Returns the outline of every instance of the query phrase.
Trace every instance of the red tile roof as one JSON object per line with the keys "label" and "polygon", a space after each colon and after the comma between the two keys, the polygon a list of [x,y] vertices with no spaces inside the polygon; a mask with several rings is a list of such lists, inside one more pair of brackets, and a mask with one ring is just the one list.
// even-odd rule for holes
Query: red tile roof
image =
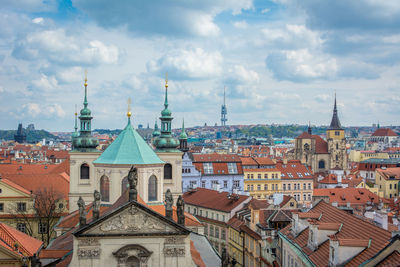
{"label": "red tile roof", "polygon": [[271,158],[265,157],[255,157],[254,160],[260,165],[273,165],[275,164],[273,160]]}
{"label": "red tile roof", "polygon": [[247,166],[258,166],[258,163],[251,157],[240,157],[241,161],[242,161],[242,165]]}
{"label": "red tile roof", "polygon": [[4,174],[1,176],[24,188],[30,191],[31,189],[35,193],[44,188],[51,189],[51,188],[60,195],[61,198],[68,199],[69,187],[69,176],[65,173],[60,174]]}
{"label": "red tile roof", "polygon": [[[391,236],[390,232],[339,209],[332,206],[324,201],[319,201],[308,213],[319,213],[323,215],[319,218],[321,222],[336,223],[344,223],[340,230],[340,231],[335,234],[335,238],[344,240],[351,239],[371,240],[370,246],[365,248],[364,250],[347,262],[346,266],[357,266],[371,258],[384,248],[390,242]],[[291,234],[291,223],[280,232],[290,240],[298,245],[308,256],[316,266],[328,266],[329,258],[329,240],[321,244],[315,251],[311,251],[307,246],[308,234],[309,230],[307,228],[296,237]]]}
{"label": "red tile roof", "polygon": [[365,188],[326,188],[324,189],[314,189],[313,196],[329,196],[330,203],[337,202],[339,206],[345,206],[349,202],[352,206],[357,205],[365,205],[369,201],[372,203],[378,204],[380,200],[387,202],[387,201],[381,198],[377,195]]}
{"label": "red tile roof", "polygon": [[185,192],[183,196],[185,203],[196,206],[227,212],[231,212],[235,208],[245,201],[250,199],[251,197],[244,195],[232,195],[231,198],[228,198],[229,192],[220,192],[213,190],[202,188],[197,188],[195,191]]}
{"label": "red tile roof", "polygon": [[0,174],[48,174],[52,172],[52,170],[58,166],[58,164],[25,164],[14,162],[10,164],[8,163],[0,164]]}
{"label": "red tile roof", "polygon": [[395,133],[392,129],[388,128],[380,128],[376,130],[371,136],[397,136],[399,135]]}
{"label": "red tile roof", "polygon": [[328,175],[318,182],[318,183],[325,184],[336,184],[338,183],[337,176],[334,174],[330,174]]}
{"label": "red tile roof", "polygon": [[399,265],[400,259],[400,255],[399,251],[395,251],[397,250],[394,251],[386,257],[385,258],[385,259],[380,262],[379,261],[379,266],[382,267],[398,267]]}
{"label": "red tile roof", "polygon": [[315,140],[315,153],[320,154],[327,154],[328,152],[328,145],[326,141],[319,136],[317,135],[313,135],[313,137]]}
{"label": "red tile roof", "polygon": [[378,168],[375,170],[378,172],[382,175],[384,179],[388,180],[389,179],[394,179],[392,178],[399,180],[400,178],[400,167],[396,167],[394,168],[388,168],[384,169]]}
{"label": "red tile roof", "polygon": [[207,267],[202,259],[200,254],[196,249],[194,245],[193,241],[190,241],[190,250],[193,261],[196,265],[196,266],[201,267]]}
{"label": "red tile roof", "polygon": [[[3,223],[0,223],[0,246],[4,247],[11,251],[15,253],[20,254],[31,256],[39,250],[42,246],[43,242],[34,238],[7,225]],[[18,253],[15,249],[15,244],[18,244]]]}
{"label": "red tile roof", "polygon": [[227,223],[228,225],[237,231],[240,231],[240,226],[244,224],[244,222],[235,216],[231,218]]}
{"label": "red tile roof", "polygon": [[276,164],[276,168],[281,171],[281,179],[312,179],[312,176],[310,172],[307,167],[298,160],[290,160],[285,164],[281,161],[277,162]]}

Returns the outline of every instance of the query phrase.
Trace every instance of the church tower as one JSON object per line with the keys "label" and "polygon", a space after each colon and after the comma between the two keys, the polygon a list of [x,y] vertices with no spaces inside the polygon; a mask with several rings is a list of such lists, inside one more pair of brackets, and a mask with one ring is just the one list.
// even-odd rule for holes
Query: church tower
{"label": "church tower", "polygon": [[182,123],[182,128],[181,133],[179,137],[179,150],[185,153],[185,152],[189,151],[187,144],[187,141],[188,137],[185,131],[184,124],[184,119]]}
{"label": "church tower", "polygon": [[347,160],[346,145],[345,132],[340,123],[338,115],[336,100],[336,93],[335,95],[334,106],[332,119],[329,127],[326,134],[327,138],[329,157],[329,168],[332,169],[334,168],[347,169]]}
{"label": "church tower", "polygon": [[[85,74],[85,81],[84,86],[85,90],[84,101],[84,107],[81,109],[79,118],[80,122],[80,129],[79,134],[75,133],[73,135],[73,148],[70,152],[70,181],[69,204],[70,211],[76,210],[78,208],[76,203],[80,196],[82,196],[87,204],[90,201],[92,201],[93,195],[93,190],[88,191],[87,188],[95,186],[95,168],[92,162],[101,154],[96,148],[99,144],[99,140],[91,135],[91,122],[92,118],[90,109],[88,108],[87,93],[87,79]],[[75,112],[75,120],[77,115]],[[77,128],[76,123],[75,126]]]}
{"label": "church tower", "polygon": [[179,143],[177,139],[172,136],[171,123],[173,119],[171,111],[168,108],[168,80],[166,77],[165,86],[165,93],[164,108],[161,112],[161,131],[158,137],[154,138],[153,143],[156,152],[160,159],[165,162],[163,175],[164,191],[168,189],[172,192],[174,199],[177,199],[178,195],[182,194],[182,157],[183,153],[178,149]]}

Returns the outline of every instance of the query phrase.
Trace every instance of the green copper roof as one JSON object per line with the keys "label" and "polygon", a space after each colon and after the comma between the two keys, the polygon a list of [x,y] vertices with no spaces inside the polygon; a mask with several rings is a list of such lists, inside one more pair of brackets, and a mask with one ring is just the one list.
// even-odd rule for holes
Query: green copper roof
{"label": "green copper roof", "polygon": [[185,131],[184,124],[184,119],[182,123],[182,128],[181,133],[179,137],[180,140],[184,140],[189,138],[188,137]]}
{"label": "green copper roof", "polygon": [[160,164],[164,163],[149,146],[144,140],[131,125],[130,118],[127,125],[125,128],[118,136],[94,162],[98,164]]}

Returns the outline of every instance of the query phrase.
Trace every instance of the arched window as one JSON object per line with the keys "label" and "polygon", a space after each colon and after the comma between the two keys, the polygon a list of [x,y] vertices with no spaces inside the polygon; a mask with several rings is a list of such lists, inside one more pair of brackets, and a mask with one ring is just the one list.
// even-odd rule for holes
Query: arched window
{"label": "arched window", "polygon": [[121,194],[123,194],[125,190],[129,187],[128,182],[128,178],[127,176],[123,178],[121,184]]}
{"label": "arched window", "polygon": [[320,160],[318,164],[319,169],[325,169],[325,161],[324,160]]}
{"label": "arched window", "polygon": [[157,199],[157,178],[153,175],[149,178],[148,185],[148,201],[156,201]]}
{"label": "arched window", "polygon": [[129,256],[131,257],[128,257],[126,261],[126,265],[124,266],[135,267],[139,267],[140,265],[139,259],[138,258],[134,256]]}
{"label": "arched window", "polygon": [[80,170],[80,179],[89,179],[89,165],[85,163],[81,165]]}
{"label": "arched window", "polygon": [[103,175],[100,180],[100,188],[101,200],[107,202],[109,202],[109,192],[110,188],[109,178],[107,176]]}
{"label": "arched window", "polygon": [[338,155],[336,155],[336,161],[340,160],[339,159]]}
{"label": "arched window", "polygon": [[338,143],[336,143],[336,149],[339,149]]}
{"label": "arched window", "polygon": [[164,179],[172,179],[172,165],[168,163],[164,165]]}

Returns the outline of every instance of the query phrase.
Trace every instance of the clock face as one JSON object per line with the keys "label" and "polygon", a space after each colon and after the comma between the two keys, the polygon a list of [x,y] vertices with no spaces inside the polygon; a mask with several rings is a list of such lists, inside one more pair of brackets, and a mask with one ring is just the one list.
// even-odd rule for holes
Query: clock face
{"label": "clock face", "polygon": [[304,150],[308,151],[310,149],[309,144],[306,143],[304,146]]}

